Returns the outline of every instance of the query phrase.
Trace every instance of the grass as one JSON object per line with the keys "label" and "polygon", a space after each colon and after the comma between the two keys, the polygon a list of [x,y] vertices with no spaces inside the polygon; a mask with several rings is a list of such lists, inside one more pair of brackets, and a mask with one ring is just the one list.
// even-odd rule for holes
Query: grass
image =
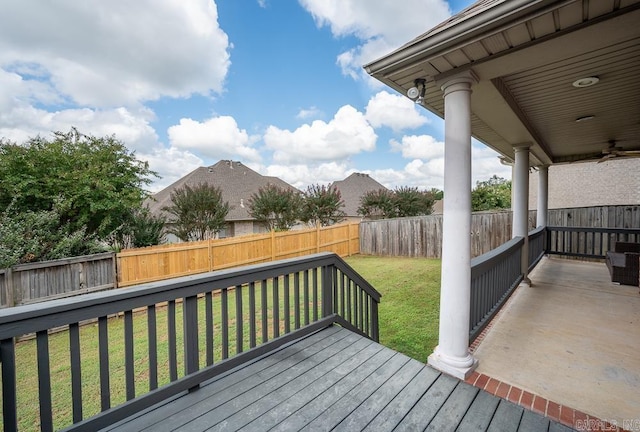
{"label": "grass", "polygon": [[[440,260],[355,256],[347,259],[348,263],[375,287],[383,295],[379,310],[380,343],[423,362],[437,343],[440,272]],[[38,384],[35,340],[28,340],[16,344],[19,430],[39,430],[38,398]],[[70,381],[69,338],[67,331],[51,335],[49,342],[54,416],[54,428],[59,429],[72,424]],[[83,397],[83,412],[85,419],[100,412],[98,336],[96,324],[81,326],[81,342]],[[109,319],[109,348],[111,404],[115,406],[125,401],[123,318]],[[147,357],[147,313],[135,313],[134,318],[134,346],[136,395],[147,393],[149,384]],[[166,308],[157,308],[158,378],[160,386],[169,382],[167,350],[168,338]],[[220,302],[214,297],[214,312],[215,362],[221,359]],[[182,330],[182,306],[176,304],[176,316],[179,376],[183,376]],[[235,293],[229,292],[229,311],[230,355],[235,354]],[[244,350],[248,349],[248,290],[243,288],[244,317]],[[280,330],[282,335],[284,329],[283,284],[280,288]],[[200,366],[205,364],[204,329],[200,334]],[[204,323],[204,298],[199,306],[199,322]],[[259,315],[261,301],[260,288],[256,287],[257,311]],[[273,319],[269,314],[269,339],[273,338]],[[291,283],[291,312],[293,313],[293,283]],[[260,318],[257,322],[258,343],[260,343]],[[266,301],[271,305],[271,294]],[[295,328],[291,318],[291,329]],[[271,284],[267,291],[271,293]]]}
{"label": "grass", "polygon": [[355,256],[345,259],[349,264],[379,291],[382,295],[379,311],[380,343],[386,346],[425,363],[438,341],[440,280],[440,260],[417,258]]}

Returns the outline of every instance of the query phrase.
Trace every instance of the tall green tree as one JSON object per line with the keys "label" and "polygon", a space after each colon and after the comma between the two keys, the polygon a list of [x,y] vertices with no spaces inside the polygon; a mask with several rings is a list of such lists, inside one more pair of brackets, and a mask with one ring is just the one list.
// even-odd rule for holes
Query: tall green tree
{"label": "tall green tree", "polygon": [[357,212],[364,217],[371,219],[392,218],[396,217],[396,208],[395,206],[393,192],[386,189],[378,189],[380,190],[370,191],[361,196],[360,205]]}
{"label": "tall green tree", "polygon": [[395,206],[395,213],[397,217],[407,217],[425,215],[430,215],[433,211],[433,206],[435,201],[435,197],[433,191],[421,191],[415,187],[397,187],[393,193],[393,202]]}
{"label": "tall green tree", "polygon": [[184,241],[197,241],[215,237],[217,233],[226,226],[226,217],[230,209],[230,203],[223,201],[221,189],[203,182],[193,187],[186,185],[172,192],[170,198],[172,204],[162,209],[171,215],[168,221],[171,226],[168,231]]}
{"label": "tall green tree", "polygon": [[140,208],[143,201],[148,195],[144,188],[156,173],[149,169],[148,163],[140,161],[115,136],[97,137],[83,134],[74,129],[66,133],[55,132],[52,139],[40,137],[32,138],[20,145],[0,139],[0,211],[11,205],[15,212],[35,212],[52,210],[56,201],[60,208],[60,224],[69,226],[72,231],[84,230],[88,234],[104,241],[126,221],[132,209]]}
{"label": "tall green tree", "polygon": [[304,198],[304,203],[300,217],[303,222],[312,224],[315,226],[327,226],[344,221],[346,213],[340,208],[344,206],[344,201],[342,200],[340,191],[336,188],[322,185],[315,184],[309,186],[306,191]]}
{"label": "tall green tree", "polygon": [[495,175],[485,181],[478,181],[475,188],[471,191],[472,207],[472,211],[479,211],[499,209],[507,209],[511,207],[511,181],[505,179]]}
{"label": "tall green tree", "polygon": [[248,202],[250,215],[269,230],[280,231],[287,231],[300,219],[300,210],[303,204],[303,199],[299,192],[291,189],[281,188],[271,184],[267,186],[259,189],[257,193],[253,193]]}

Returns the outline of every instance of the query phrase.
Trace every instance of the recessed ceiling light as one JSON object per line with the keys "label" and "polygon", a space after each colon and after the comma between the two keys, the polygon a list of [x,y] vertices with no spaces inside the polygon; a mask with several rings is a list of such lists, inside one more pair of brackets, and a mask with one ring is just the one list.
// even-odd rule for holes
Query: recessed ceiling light
{"label": "recessed ceiling light", "polygon": [[592,115],[587,115],[579,117],[574,121],[578,122],[582,122],[591,120],[596,116]]}
{"label": "recessed ceiling light", "polygon": [[581,88],[588,87],[594,85],[599,82],[599,78],[595,76],[590,76],[592,77],[586,77],[578,79],[572,83],[573,86],[577,88]]}

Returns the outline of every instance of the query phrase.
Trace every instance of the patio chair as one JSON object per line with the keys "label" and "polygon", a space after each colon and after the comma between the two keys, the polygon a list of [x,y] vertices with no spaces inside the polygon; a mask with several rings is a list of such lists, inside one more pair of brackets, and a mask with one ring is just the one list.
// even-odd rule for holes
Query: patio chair
{"label": "patio chair", "polygon": [[622,242],[616,242],[613,251],[608,251],[606,255],[606,264],[611,275],[612,282],[616,282],[625,285],[640,286],[640,243]]}

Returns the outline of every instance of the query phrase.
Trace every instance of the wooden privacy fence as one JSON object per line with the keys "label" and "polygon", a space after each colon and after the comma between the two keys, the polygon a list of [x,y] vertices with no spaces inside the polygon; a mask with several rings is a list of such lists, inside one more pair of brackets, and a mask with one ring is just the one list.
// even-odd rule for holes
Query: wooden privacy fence
{"label": "wooden privacy fence", "polygon": [[8,307],[70,296],[74,295],[115,288],[116,284],[115,253],[103,253],[99,254],[17,265],[7,269],[0,270],[0,306]]}
{"label": "wooden privacy fence", "polygon": [[297,257],[322,252],[332,252],[342,257],[358,253],[360,245],[358,223],[350,223],[326,227],[270,233],[222,239],[215,239],[203,241],[163,245],[136,249],[130,249],[117,254],[118,286],[122,287],[176,277],[241,266]]}
{"label": "wooden privacy fence", "polygon": [[[360,252],[366,254],[388,256],[403,256],[437,258],[441,258],[442,242],[442,215],[432,215],[427,216],[371,221],[364,221],[360,223]],[[491,251],[512,238],[512,218],[510,210],[498,212],[481,212],[472,214],[472,228],[470,234],[472,256],[475,257]]]}
{"label": "wooden privacy fence", "polygon": [[[441,258],[442,242],[442,215],[427,216],[360,222],[360,253],[385,256],[401,256]],[[640,228],[640,205],[625,205],[623,206],[606,206],[560,209],[552,209],[548,211],[547,226],[569,227]],[[476,257],[488,252],[512,239],[512,211],[499,211],[497,212],[477,212],[472,215],[472,225],[470,236],[472,257]],[[536,211],[529,211],[529,230],[536,228]]]}

